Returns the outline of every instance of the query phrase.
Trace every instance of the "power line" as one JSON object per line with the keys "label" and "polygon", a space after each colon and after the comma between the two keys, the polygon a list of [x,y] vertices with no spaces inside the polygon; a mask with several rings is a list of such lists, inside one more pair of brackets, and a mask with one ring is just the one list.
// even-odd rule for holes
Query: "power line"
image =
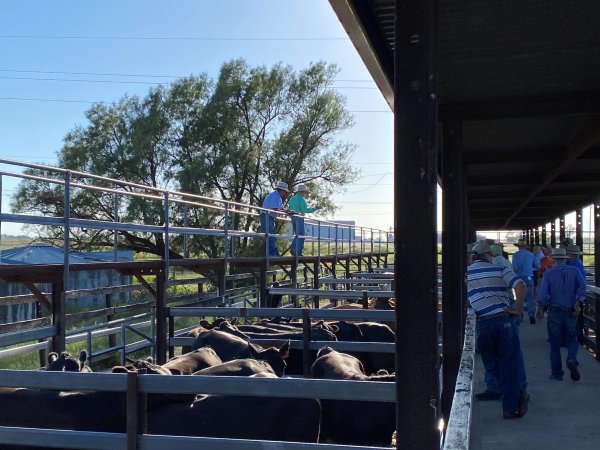
{"label": "power line", "polygon": [[[108,104],[112,102],[104,101],[94,101],[78,100],[58,99],[38,98],[16,97],[0,97],[0,100],[17,101],[32,101],[60,103],[72,103],[95,104]],[[353,113],[391,113],[391,111],[379,110],[348,110],[348,112]]]}
{"label": "power line", "polygon": [[0,39],[39,39],[62,40],[118,40],[133,41],[137,40],[146,41],[155,41],[159,40],[174,41],[267,41],[349,41],[349,37],[309,37],[295,38],[273,37],[242,37],[238,38],[230,37],[212,37],[190,36],[67,36],[45,35],[0,35]]}
{"label": "power line", "polygon": [[[128,80],[102,80],[80,79],[52,78],[47,77],[43,78],[37,77],[22,77],[0,76],[0,79],[11,80],[41,81],[75,82],[88,83],[101,83],[124,84],[162,85],[168,85],[169,83],[152,82],[135,80],[130,81]],[[331,89],[377,90],[377,87],[357,86],[330,86]]]}
{"label": "power line", "polygon": [[[50,74],[82,75],[99,76],[135,77],[160,78],[183,78],[189,75],[171,75],[149,74],[129,74],[119,73],[87,72],[57,71],[28,70],[18,69],[0,69],[0,72],[27,73]],[[374,80],[358,79],[334,79],[333,82],[346,82],[369,83],[374,83]],[[218,78],[216,77],[208,77],[214,81]]]}

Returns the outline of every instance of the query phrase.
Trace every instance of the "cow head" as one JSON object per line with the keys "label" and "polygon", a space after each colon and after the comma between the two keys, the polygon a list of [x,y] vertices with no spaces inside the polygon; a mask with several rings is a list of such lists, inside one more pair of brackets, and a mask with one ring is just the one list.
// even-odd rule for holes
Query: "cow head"
{"label": "cow head", "polygon": [[274,347],[263,349],[250,343],[248,343],[250,353],[253,358],[267,362],[273,369],[276,375],[280,377],[283,376],[285,369],[287,365],[285,361],[289,356],[289,352],[290,342],[288,341],[278,348]]}
{"label": "cow head", "polygon": [[63,352],[59,355],[55,352],[51,352],[48,356],[48,364],[46,367],[46,371],[60,371],[83,372],[91,372],[91,369],[86,365],[87,357],[86,351],[81,351],[79,359],[75,358],[68,352]]}

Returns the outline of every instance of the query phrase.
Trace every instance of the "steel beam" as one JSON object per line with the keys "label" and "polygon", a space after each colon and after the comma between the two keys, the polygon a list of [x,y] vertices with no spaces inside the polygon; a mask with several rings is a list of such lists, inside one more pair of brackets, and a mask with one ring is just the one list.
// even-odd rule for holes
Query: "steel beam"
{"label": "steel beam", "polygon": [[442,276],[443,346],[444,363],[443,367],[442,410],[445,422],[448,423],[462,352],[462,326],[463,294],[465,259],[464,255],[466,242],[463,238],[464,233],[462,229],[463,215],[462,209],[463,204],[462,124],[456,121],[443,124],[442,166],[443,201],[442,206]]}
{"label": "steel beam", "polygon": [[396,307],[397,332],[396,336],[397,426],[397,449],[438,449],[440,436],[437,425],[439,417],[439,356],[437,346],[437,251],[436,197],[437,181],[436,116],[433,61],[434,31],[436,2],[432,0],[408,0],[396,2],[394,94],[394,226],[396,239],[395,252]]}

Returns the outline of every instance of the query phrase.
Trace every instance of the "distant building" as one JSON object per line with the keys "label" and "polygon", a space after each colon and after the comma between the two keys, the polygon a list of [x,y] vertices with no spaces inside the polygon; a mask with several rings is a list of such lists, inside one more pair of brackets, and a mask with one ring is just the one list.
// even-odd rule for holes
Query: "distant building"
{"label": "distant building", "polygon": [[[40,264],[64,264],[64,249],[46,244],[35,244],[29,246],[0,250],[0,264],[5,265]],[[131,276],[124,276],[113,270],[95,270],[91,271],[79,271],[70,273],[68,290],[85,289],[104,287],[112,285],[125,285],[133,283]],[[0,323],[6,323],[35,318],[35,302],[22,304],[6,305],[0,306]],[[89,263],[101,261],[114,261],[114,251],[102,251],[100,252],[69,252],[69,263]],[[32,294],[22,283],[7,283],[0,280],[0,297],[9,297],[19,295]],[[93,305],[99,301],[97,297],[88,297],[69,299],[69,306],[76,307]],[[117,261],[133,261],[133,254],[130,250],[117,251],[116,257]],[[36,285],[41,292],[51,292],[51,285],[46,282]],[[118,298],[125,300],[129,298],[129,293],[120,293]]]}
{"label": "distant building", "polygon": [[357,239],[355,224],[355,221],[335,221],[338,225],[310,223],[308,220],[306,226],[306,235],[315,238],[322,237],[320,238],[335,241],[336,237],[338,241],[360,241],[360,235]]}

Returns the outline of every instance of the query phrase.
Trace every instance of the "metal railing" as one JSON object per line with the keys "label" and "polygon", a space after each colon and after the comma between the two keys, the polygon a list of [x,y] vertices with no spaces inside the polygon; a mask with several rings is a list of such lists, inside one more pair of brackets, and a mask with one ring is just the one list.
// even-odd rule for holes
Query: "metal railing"
{"label": "metal railing", "polygon": [[[304,237],[313,247],[313,252],[318,256],[334,253],[391,253],[392,234],[387,231],[324,220],[305,218],[307,224],[318,232],[310,235],[280,234],[272,236],[257,229],[247,231],[236,229],[236,216],[249,216],[255,219],[263,212],[276,213],[256,206],[142,185],[81,172],[0,158],[0,164],[44,171],[57,177],[44,177],[23,173],[0,171],[0,190],[2,177],[8,177],[39,182],[52,186],[62,186],[64,191],[64,217],[49,217],[38,215],[5,213],[0,210],[0,223],[5,222],[59,227],[63,228],[65,257],[65,285],[68,286],[69,238],[71,230],[77,228],[112,231],[115,235],[114,244],[115,253],[118,245],[117,232],[159,233],[164,237],[164,256],[168,267],[170,237],[176,235],[182,235],[186,244],[188,236],[213,236],[223,239],[223,257],[227,260],[236,254],[236,240],[247,238],[286,240],[292,237]],[[87,219],[77,218],[77,211],[72,211],[71,199],[75,190],[84,190],[101,195],[113,197],[114,209],[111,220]],[[137,199],[162,208],[162,224],[124,223],[120,221],[126,200]],[[218,229],[188,227],[187,223],[192,210],[209,210],[217,212],[221,216],[222,227]],[[289,223],[287,216],[278,213],[278,218]],[[270,259],[265,245],[265,258]],[[183,210],[175,212],[175,206]],[[184,247],[184,254],[188,254],[188,249]]]}

